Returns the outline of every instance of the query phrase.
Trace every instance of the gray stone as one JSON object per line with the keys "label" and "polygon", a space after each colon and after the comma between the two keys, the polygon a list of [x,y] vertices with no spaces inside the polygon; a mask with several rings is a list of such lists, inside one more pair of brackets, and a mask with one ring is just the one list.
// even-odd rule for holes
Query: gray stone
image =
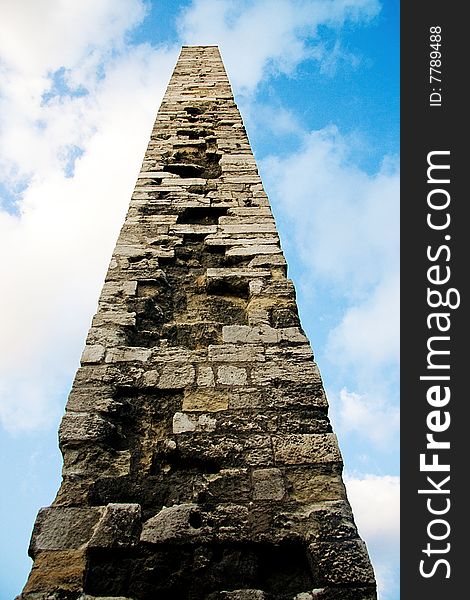
{"label": "gray stone", "polygon": [[331,433],[325,433],[323,434],[295,434],[273,437],[274,456],[277,464],[289,464],[293,465],[300,464],[333,463],[341,463],[342,460],[335,434]]}
{"label": "gray stone", "polygon": [[285,494],[285,488],[282,474],[279,469],[272,468],[268,469],[261,469],[252,471],[253,491],[253,500],[271,500],[278,501],[283,499]]}
{"label": "gray stone", "polygon": [[198,368],[197,379],[197,385],[203,387],[207,386],[212,387],[215,385],[214,374],[212,367],[207,367],[201,366]]}
{"label": "gray stone", "polygon": [[[209,528],[199,526],[199,520],[201,518],[200,508],[195,504],[183,504],[169,507],[163,507],[159,513],[144,523],[141,535],[141,541],[155,544],[193,538],[207,532]],[[192,522],[198,525],[197,527],[192,527]]]}
{"label": "gray stone", "polygon": [[100,345],[93,345],[89,346],[87,345],[84,350],[82,354],[81,361],[82,364],[89,363],[97,363],[101,362],[105,354],[105,350],[104,346]]}
{"label": "gray stone", "polygon": [[105,362],[109,363],[118,362],[129,362],[134,361],[145,362],[149,359],[152,354],[151,350],[146,348],[132,347],[122,348],[112,348],[107,350],[106,355]]}
{"label": "gray stone", "polygon": [[78,549],[88,543],[92,536],[95,526],[102,515],[103,509],[96,507],[51,507],[40,509],[34,527],[29,549],[30,555],[34,558],[38,552],[49,550],[55,550]]}
{"label": "gray stone", "polygon": [[246,384],[247,380],[247,374],[246,369],[229,365],[223,365],[217,368],[217,383],[225,385],[242,385]]}
{"label": "gray stone", "polygon": [[158,387],[164,389],[181,389],[194,382],[195,376],[195,370],[193,365],[165,365],[161,370],[158,382]]}
{"label": "gray stone", "polygon": [[125,548],[134,546],[138,543],[141,526],[141,508],[139,504],[114,504],[107,505],[103,515],[97,525],[89,544],[90,547],[105,548]]}
{"label": "gray stone", "polygon": [[365,543],[361,540],[355,540],[336,542],[322,542],[314,543],[309,545],[309,551],[312,562],[318,571],[321,578],[325,583],[336,585],[346,584],[367,585],[372,585],[375,583],[374,572],[370,563]]}
{"label": "gray stone", "polygon": [[111,423],[96,413],[75,413],[68,410],[62,419],[59,431],[59,438],[62,445],[79,444],[85,444],[93,441],[104,440],[115,432],[115,426]]}
{"label": "gray stone", "polygon": [[220,345],[209,345],[208,350],[209,358],[214,361],[221,362],[264,362],[265,358],[263,346],[252,344],[246,344],[242,345],[236,344],[222,344]]}

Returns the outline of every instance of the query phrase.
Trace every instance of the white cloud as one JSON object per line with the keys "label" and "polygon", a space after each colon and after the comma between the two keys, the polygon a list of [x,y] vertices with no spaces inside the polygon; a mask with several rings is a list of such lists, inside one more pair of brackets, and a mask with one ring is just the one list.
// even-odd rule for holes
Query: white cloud
{"label": "white cloud", "polygon": [[343,0],[332,2],[321,0],[259,0],[254,2],[247,0],[195,0],[186,12],[180,24],[180,36],[189,44],[219,43],[233,84],[242,91],[252,91],[267,72],[274,73],[291,73],[301,61],[310,58],[325,62],[325,68],[331,71],[334,63],[342,57],[340,46],[335,44],[333,54],[317,35],[320,24],[338,30],[346,21],[355,22],[368,21],[379,13],[380,7],[378,0]]}
{"label": "white cloud", "polygon": [[[0,300],[2,347],[0,354],[0,421],[11,431],[35,428],[48,423],[62,408],[63,398],[75,369],[111,252],[124,217],[158,104],[176,58],[176,50],[156,50],[147,45],[125,47],[121,44],[128,26],[143,14],[141,2],[100,3],[93,26],[75,31],[68,50],[64,49],[63,60],[79,61],[71,65],[74,75],[85,69],[88,93],[84,95],[59,95],[46,102],[41,101],[42,94],[49,89],[50,83],[44,73],[61,65],[62,54],[56,48],[53,60],[46,49],[37,48],[42,58],[28,67],[30,73],[24,74],[27,50],[18,51],[13,42],[2,46],[2,62],[8,62],[8,86],[1,100],[4,110],[1,114],[3,157],[0,168],[7,186],[27,173],[30,179],[15,215],[0,211],[0,277],[5,291]],[[68,32],[74,18],[77,25],[94,16],[92,2],[74,5],[67,19],[63,11],[46,21],[42,33],[46,38],[50,32],[52,48],[61,28]],[[35,11],[26,14],[22,3],[15,12],[11,7],[7,16],[11,27],[24,18],[18,32],[26,36],[34,25]],[[99,46],[101,63],[90,68],[88,50]],[[77,148],[81,150],[75,161],[73,177],[69,162],[70,152]],[[30,80],[36,86],[34,95],[27,95]],[[30,53],[34,51],[34,36],[31,44],[24,44]],[[103,30],[98,26],[103,19]]]}
{"label": "white cloud", "polygon": [[367,365],[367,369],[371,370],[392,363],[397,363],[399,356],[399,274],[395,272],[390,274],[386,272],[379,283],[362,303],[356,304],[347,310],[341,322],[329,335],[327,351],[331,359],[348,366],[356,366]]}
{"label": "white cloud", "polygon": [[399,555],[400,513],[400,483],[398,477],[387,475],[383,476],[371,475],[366,475],[361,477],[345,476],[345,483],[357,526],[362,537],[367,540],[368,548],[374,565],[381,600],[385,600],[397,592],[398,585],[397,574],[397,559]]}
{"label": "white cloud", "polygon": [[64,66],[68,68],[78,65],[86,57],[96,51],[102,58],[112,49],[122,45],[126,32],[142,20],[146,11],[144,3],[140,0],[84,0],[78,2],[72,0],[21,0],[17,2],[2,2],[2,36],[0,36],[0,54],[2,62],[8,68],[37,77]]}
{"label": "white cloud", "polygon": [[399,218],[398,205],[399,176],[388,160],[377,174],[369,175],[351,161],[351,146],[334,125],[306,134],[300,150],[283,159],[272,157],[262,162],[271,195],[282,218],[286,221],[304,262],[310,269],[313,278],[318,276],[340,288],[344,294],[359,294],[378,284],[387,271],[397,272]]}
{"label": "white cloud", "polygon": [[389,448],[392,441],[395,443],[399,428],[399,410],[397,405],[390,403],[388,389],[370,384],[368,391],[363,394],[348,391],[345,387],[339,391],[339,403],[334,393],[329,394],[330,402],[335,404],[333,413],[338,413],[335,417],[338,427],[342,433],[355,433],[372,442],[381,449]]}
{"label": "white cloud", "polygon": [[[24,0],[5,4],[2,8],[2,34],[0,38],[0,105],[1,113],[0,130],[2,135],[1,148],[0,176],[13,178],[9,184],[28,175],[35,176],[46,169],[56,170],[60,164],[60,156],[73,144],[80,146],[89,133],[90,119],[87,113],[93,106],[92,97],[100,84],[99,69],[110,62],[113,56],[123,50],[126,33],[141,21],[145,13],[145,4],[140,0],[84,0],[80,2],[57,0]],[[63,83],[73,95],[78,89],[91,95],[81,98],[70,96],[52,99],[45,105],[44,94],[53,88],[52,74],[63,68]]]}

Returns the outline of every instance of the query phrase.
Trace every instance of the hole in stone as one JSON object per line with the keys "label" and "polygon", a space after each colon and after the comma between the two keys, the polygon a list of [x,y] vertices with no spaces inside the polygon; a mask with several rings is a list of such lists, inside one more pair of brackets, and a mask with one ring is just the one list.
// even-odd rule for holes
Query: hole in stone
{"label": "hole in stone", "polygon": [[174,173],[184,178],[195,177],[199,177],[207,179],[213,179],[217,178],[221,175],[222,171],[220,164],[221,154],[217,153],[217,146],[215,140],[210,140],[209,143],[193,143],[189,142],[183,146],[178,146],[172,155],[168,157],[168,161],[162,170]]}
{"label": "hole in stone", "polygon": [[207,207],[189,207],[179,214],[177,219],[177,223],[192,224],[201,224],[206,225],[217,224],[220,216],[223,216],[227,214],[227,208]]}
{"label": "hole in stone", "polygon": [[183,109],[189,114],[194,115],[202,114],[203,111],[199,108],[194,106],[188,106]]}
{"label": "hole in stone", "polygon": [[244,278],[233,276],[235,277],[230,277],[214,279],[209,280],[207,288],[209,293],[220,296],[232,296],[248,300],[249,296],[249,282]]}
{"label": "hole in stone", "polygon": [[199,512],[191,512],[189,518],[189,524],[192,528],[197,529],[201,527],[202,525],[202,520],[201,516]]}
{"label": "hole in stone", "polygon": [[166,171],[178,175],[183,178],[196,178],[201,176],[203,169],[201,166],[195,164],[179,163],[174,163],[165,166],[164,169]]}

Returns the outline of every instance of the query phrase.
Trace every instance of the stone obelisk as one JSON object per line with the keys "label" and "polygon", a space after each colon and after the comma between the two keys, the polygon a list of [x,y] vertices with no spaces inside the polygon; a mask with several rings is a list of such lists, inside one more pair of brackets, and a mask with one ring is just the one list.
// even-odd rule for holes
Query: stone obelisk
{"label": "stone obelisk", "polygon": [[272,214],[217,46],[183,47],[158,114],[122,230],[119,235],[59,433],[64,462],[62,485],[52,505],[39,511],[30,545],[33,566],[21,600],[292,600],[371,600],[376,597],[374,576],[364,542],[359,538],[343,483],[341,455],[327,415],[327,400],[308,340],[300,325],[293,284],[286,276],[286,266]]}

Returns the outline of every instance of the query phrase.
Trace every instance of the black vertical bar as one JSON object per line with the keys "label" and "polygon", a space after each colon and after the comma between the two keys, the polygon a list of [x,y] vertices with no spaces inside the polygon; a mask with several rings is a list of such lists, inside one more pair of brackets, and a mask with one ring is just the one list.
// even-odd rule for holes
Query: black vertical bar
{"label": "black vertical bar", "polygon": [[469,131],[465,93],[469,70],[467,63],[469,32],[461,3],[430,1],[401,3],[401,385],[401,600],[462,598],[468,569],[465,543],[470,527],[465,517],[468,444],[470,440],[469,421],[470,394],[466,391],[466,373],[470,368],[467,338],[469,330],[467,308],[470,250],[470,231],[466,218],[469,195],[465,185],[467,156],[466,141]]}

